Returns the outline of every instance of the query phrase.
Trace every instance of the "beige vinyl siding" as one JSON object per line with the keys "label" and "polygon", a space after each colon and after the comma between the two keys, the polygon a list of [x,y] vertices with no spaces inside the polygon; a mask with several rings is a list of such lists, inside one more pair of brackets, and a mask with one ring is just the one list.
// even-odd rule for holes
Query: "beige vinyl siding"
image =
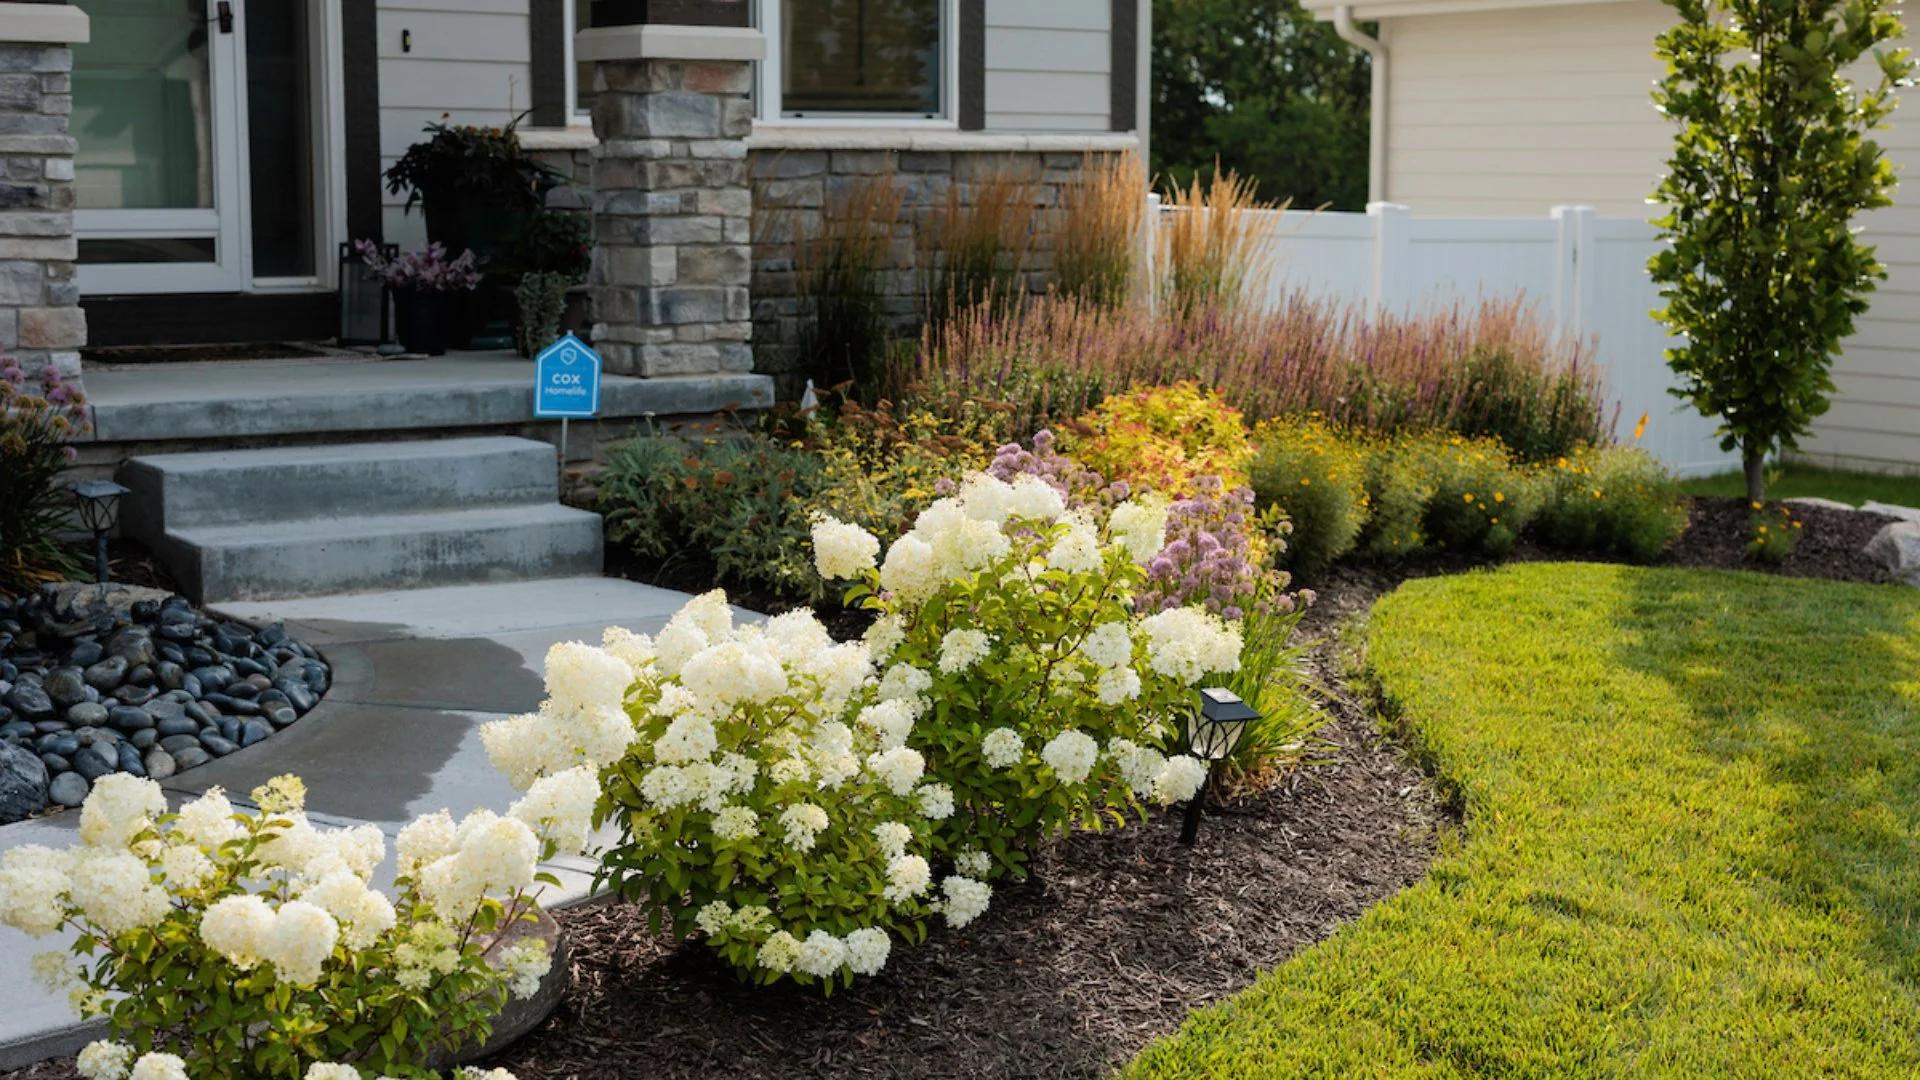
{"label": "beige vinyl siding", "polygon": [[985,128],[990,131],[1106,131],[1110,126],[1111,0],[987,0],[985,12]]}
{"label": "beige vinyl siding", "polygon": [[[1387,197],[1423,216],[1544,216],[1556,205],[1590,205],[1606,216],[1642,218],[1670,147],[1672,127],[1651,107],[1649,93],[1662,68],[1652,55],[1652,39],[1672,21],[1672,9],[1654,0],[1394,18],[1383,28],[1392,56]],[[1897,193],[1895,205],[1865,218],[1865,237],[1878,245],[1890,274],[1834,370],[1836,394],[1802,451],[1848,465],[1920,469],[1920,180],[1910,201]],[[1895,126],[1879,136],[1902,175],[1920,177],[1920,115],[1897,111]],[[1920,94],[1910,93],[1906,109],[1920,109]]]}
{"label": "beige vinyl siding", "polygon": [[[530,57],[527,0],[381,0],[377,11],[382,169],[394,162],[410,145],[426,137],[421,128],[447,114],[453,123],[503,125],[529,106]],[[404,197],[384,194],[386,240],[410,249],[425,244],[425,225],[418,211],[403,216]],[[412,51],[401,51],[405,30],[411,30]]]}
{"label": "beige vinyl siding", "polygon": [[1607,216],[1641,216],[1667,146],[1664,124],[1649,102],[1649,92],[1662,67],[1652,56],[1652,38],[1671,18],[1671,9],[1654,0],[1391,19],[1384,29],[1391,56],[1387,197],[1423,215],[1476,216],[1496,215],[1545,216],[1554,204],[1587,204]]}

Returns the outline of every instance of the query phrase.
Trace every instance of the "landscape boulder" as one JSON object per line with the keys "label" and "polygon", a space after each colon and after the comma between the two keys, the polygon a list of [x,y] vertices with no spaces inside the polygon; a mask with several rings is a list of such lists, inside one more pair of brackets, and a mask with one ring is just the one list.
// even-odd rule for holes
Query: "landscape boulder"
{"label": "landscape boulder", "polygon": [[1863,552],[1888,569],[1895,579],[1920,588],[1920,520],[1895,522],[1884,526],[1869,542]]}

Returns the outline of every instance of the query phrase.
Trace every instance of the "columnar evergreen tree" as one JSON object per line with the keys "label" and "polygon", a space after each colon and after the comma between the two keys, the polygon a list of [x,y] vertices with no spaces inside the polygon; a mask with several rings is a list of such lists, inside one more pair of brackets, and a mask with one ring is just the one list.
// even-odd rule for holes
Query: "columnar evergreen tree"
{"label": "columnar evergreen tree", "polygon": [[[1671,0],[1681,22],[1656,40],[1668,72],[1654,92],[1655,104],[1679,126],[1668,171],[1654,197],[1669,210],[1655,221],[1667,243],[1649,264],[1668,306],[1654,314],[1682,337],[1665,355],[1683,383],[1674,393],[1721,422],[1722,447],[1741,451],[1750,500],[1765,499],[1764,461],[1776,447],[1792,449],[1829,404],[1831,362],[1885,272],[1871,247],[1860,242],[1852,224],[1858,212],[1890,204],[1896,173],[1868,132],[1884,125],[1912,68],[1906,48],[1881,48],[1904,34],[1894,0]],[[1846,71],[1858,61],[1869,70],[1857,86]]]}

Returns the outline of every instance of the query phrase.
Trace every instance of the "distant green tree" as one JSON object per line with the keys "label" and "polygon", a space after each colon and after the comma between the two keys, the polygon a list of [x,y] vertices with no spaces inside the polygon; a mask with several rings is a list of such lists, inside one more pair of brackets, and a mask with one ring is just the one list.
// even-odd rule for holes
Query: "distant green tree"
{"label": "distant green tree", "polygon": [[1368,184],[1369,57],[1339,38],[1330,24],[1318,22],[1294,0],[1154,0],[1152,169],[1170,183],[1184,185],[1194,174],[1210,175],[1215,163],[1255,182],[1261,200],[1291,199],[1294,207],[1364,208]]}
{"label": "distant green tree", "polygon": [[[1831,362],[1885,273],[1872,247],[1859,242],[1852,222],[1861,211],[1890,204],[1896,173],[1868,132],[1885,124],[1912,69],[1906,48],[1880,49],[1901,39],[1903,30],[1894,0],[1667,0],[1681,20],[1655,42],[1668,73],[1654,92],[1654,102],[1678,127],[1668,172],[1654,195],[1669,211],[1655,221],[1667,243],[1649,263],[1667,306],[1655,315],[1681,337],[1666,357],[1682,383],[1675,393],[1721,423],[1722,448],[1741,452],[1749,500],[1765,499],[1765,457],[1777,447],[1792,449],[1829,404]],[[1864,83],[1857,87],[1844,72],[1870,56]]]}

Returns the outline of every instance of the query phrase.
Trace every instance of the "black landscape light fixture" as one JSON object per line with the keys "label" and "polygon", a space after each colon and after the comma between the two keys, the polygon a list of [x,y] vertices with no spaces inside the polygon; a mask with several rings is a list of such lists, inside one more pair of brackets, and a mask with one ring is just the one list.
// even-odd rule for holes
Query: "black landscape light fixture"
{"label": "black landscape light fixture", "polygon": [[103,585],[107,583],[109,575],[107,539],[117,524],[120,499],[131,490],[111,480],[91,480],[72,484],[71,489],[77,503],[82,524],[93,533],[95,540],[96,564],[96,582]]}
{"label": "black landscape light fixture", "polygon": [[1249,723],[1262,715],[1231,690],[1219,686],[1200,689],[1200,707],[1189,717],[1187,750],[1206,764],[1207,772],[1199,790],[1188,804],[1179,843],[1190,846],[1195,842],[1213,773],[1218,763],[1230,757],[1243,740]]}
{"label": "black landscape light fixture", "polygon": [[[339,298],[340,323],[337,339],[341,345],[385,345],[391,340],[392,332],[388,289],[352,243],[340,243],[339,248]],[[382,259],[390,261],[398,256],[398,244],[379,244],[376,250]]]}

